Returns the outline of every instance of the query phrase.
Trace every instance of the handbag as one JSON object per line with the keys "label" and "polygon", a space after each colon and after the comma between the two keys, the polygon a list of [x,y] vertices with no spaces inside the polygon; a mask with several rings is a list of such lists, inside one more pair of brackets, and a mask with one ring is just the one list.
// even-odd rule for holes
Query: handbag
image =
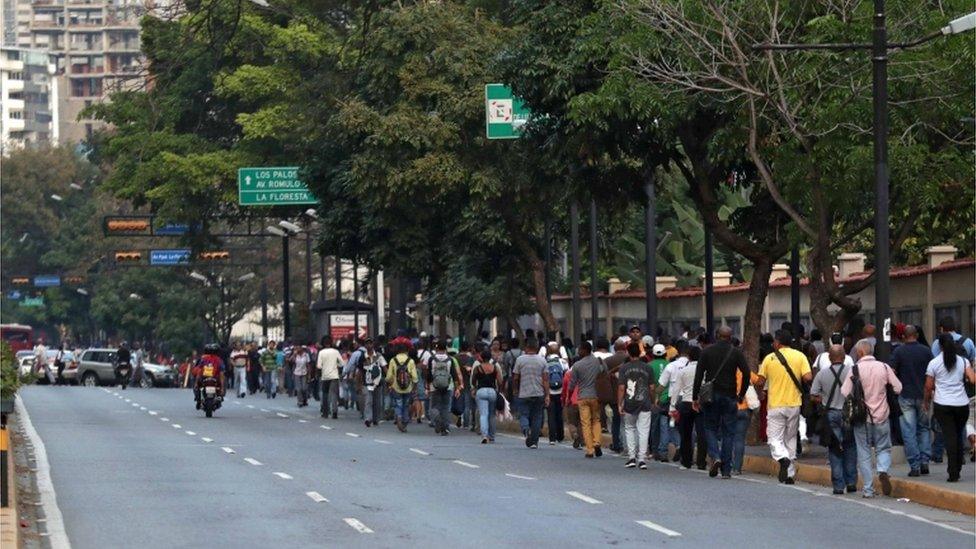
{"label": "handbag", "polygon": [[801,416],[806,417],[814,416],[816,412],[810,398],[808,389],[800,382],[783,356],[778,350],[774,350],[774,353],[796,386],[801,395],[801,401],[800,412]]}
{"label": "handbag", "polygon": [[703,405],[711,403],[714,395],[714,381],[724,368],[734,349],[730,344],[730,348],[715,374],[711,380],[702,382],[698,392],[698,399],[700,404]]}
{"label": "handbag", "polygon": [[[613,384],[611,377],[608,371],[604,370],[597,375],[595,382],[595,389],[599,403],[599,404],[603,406],[615,403],[615,396]],[[603,362],[601,358],[601,365]]]}
{"label": "handbag", "polygon": [[746,402],[749,409],[754,411],[760,407],[760,400],[757,391],[751,384],[747,389],[745,397]]}

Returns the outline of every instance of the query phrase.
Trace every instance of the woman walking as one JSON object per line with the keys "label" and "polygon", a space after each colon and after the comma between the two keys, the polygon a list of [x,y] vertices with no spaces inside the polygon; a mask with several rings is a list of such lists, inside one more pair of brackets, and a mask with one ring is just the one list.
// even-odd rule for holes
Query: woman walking
{"label": "woman walking", "polygon": [[492,354],[490,350],[483,350],[480,355],[480,361],[473,370],[470,381],[475,392],[480,419],[480,427],[483,438],[481,443],[486,444],[495,442],[495,408],[502,381],[500,369],[492,360]]}
{"label": "woman walking", "polygon": [[968,360],[958,354],[956,343],[950,333],[944,333],[938,337],[941,353],[928,363],[926,374],[924,409],[928,410],[931,402],[934,400],[933,416],[942,428],[948,460],[948,482],[959,482],[963,461],[963,451],[962,442],[969,414],[969,399],[965,390],[965,379],[976,383],[976,374]]}

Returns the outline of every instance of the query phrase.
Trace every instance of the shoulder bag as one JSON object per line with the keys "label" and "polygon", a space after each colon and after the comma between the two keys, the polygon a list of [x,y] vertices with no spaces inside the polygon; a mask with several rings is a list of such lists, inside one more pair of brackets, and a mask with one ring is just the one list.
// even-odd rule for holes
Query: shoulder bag
{"label": "shoulder bag", "polygon": [[812,405],[808,389],[798,379],[783,355],[778,350],[774,350],[774,353],[801,394],[801,399],[800,414],[805,417],[809,417],[815,415],[815,411]]}
{"label": "shoulder bag", "polygon": [[705,382],[704,377],[698,392],[698,399],[700,404],[703,405],[711,403],[714,396],[714,381],[724,368],[735,348],[731,346],[712,379]]}

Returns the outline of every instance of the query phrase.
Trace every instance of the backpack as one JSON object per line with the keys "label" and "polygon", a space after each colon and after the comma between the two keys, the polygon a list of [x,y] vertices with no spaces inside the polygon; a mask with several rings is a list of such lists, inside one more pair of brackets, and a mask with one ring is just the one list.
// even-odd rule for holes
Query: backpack
{"label": "backpack", "polygon": [[843,421],[846,426],[852,427],[864,424],[867,420],[868,414],[863,387],[860,380],[857,364],[852,367],[851,379],[852,385],[851,391],[845,400],[842,411]]}
{"label": "backpack", "polygon": [[641,411],[645,403],[649,398],[649,393],[648,389],[650,381],[650,376],[645,367],[640,368],[630,367],[625,372],[621,380],[624,387],[624,399],[623,403],[624,411],[631,414]]}
{"label": "backpack", "polygon": [[[965,366],[970,366],[970,361],[968,351],[964,345],[969,339],[963,335],[957,340],[955,340],[956,355],[965,359]],[[970,383],[967,377],[963,373],[964,388],[968,398],[973,398],[976,394],[976,386]]]}
{"label": "backpack", "polygon": [[430,359],[430,374],[431,384],[435,389],[444,390],[450,386],[452,380],[451,371],[453,364],[453,360],[449,357],[445,360],[440,360],[436,355]]}
{"label": "backpack", "polygon": [[395,378],[397,386],[402,389],[405,389],[409,387],[411,383],[411,378],[408,367],[409,363],[409,359],[405,362],[401,363],[394,359],[394,363],[396,368],[395,373]]}
{"label": "backpack", "polygon": [[546,372],[548,376],[549,388],[553,391],[559,391],[562,389],[563,381],[563,369],[558,357],[546,361],[547,363]]}

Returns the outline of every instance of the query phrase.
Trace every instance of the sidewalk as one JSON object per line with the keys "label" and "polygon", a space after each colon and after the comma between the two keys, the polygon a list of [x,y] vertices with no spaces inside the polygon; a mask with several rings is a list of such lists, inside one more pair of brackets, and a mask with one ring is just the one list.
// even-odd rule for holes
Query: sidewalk
{"label": "sidewalk", "polygon": [[[976,464],[967,460],[963,468],[961,481],[957,483],[947,483],[946,464],[930,463],[930,474],[926,476],[908,478],[909,466],[905,463],[893,463],[889,471],[892,485],[892,498],[905,498],[914,502],[976,517],[976,491],[974,491],[974,479],[976,479]],[[827,450],[820,445],[807,442],[803,446],[804,453],[797,461],[797,479],[809,483],[831,486],[830,469],[827,460]],[[767,445],[746,446],[746,456],[743,469],[755,473],[761,473],[776,476],[780,465],[771,459]],[[875,479],[875,490],[879,495],[881,489],[879,483]]]}

